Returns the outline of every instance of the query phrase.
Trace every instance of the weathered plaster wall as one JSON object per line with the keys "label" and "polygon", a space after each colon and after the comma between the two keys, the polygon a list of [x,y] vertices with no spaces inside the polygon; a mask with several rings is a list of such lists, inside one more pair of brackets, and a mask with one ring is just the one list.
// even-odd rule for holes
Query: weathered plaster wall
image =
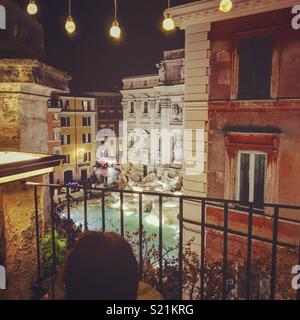
{"label": "weathered plaster wall", "polygon": [[[27,152],[48,153],[47,102],[53,91],[67,92],[69,77],[64,73],[54,69],[35,60],[25,59],[0,59],[0,150],[11,150]],[[0,238],[2,238],[4,229],[4,241],[0,240],[1,253],[5,254],[5,266],[7,270],[8,284],[8,291],[0,294],[0,298],[11,299],[27,299],[32,297],[31,286],[37,277],[36,266],[36,255],[35,232],[33,187],[25,187],[24,183],[18,182],[1,186],[0,217]],[[49,191],[39,187],[39,203],[41,228],[43,228],[43,223],[49,216]],[[49,182],[47,176],[29,180],[44,183]]]}
{"label": "weathered plaster wall", "polygon": [[[226,150],[225,145],[224,128],[229,127],[242,127],[271,128],[276,129],[282,132],[279,136],[279,149],[277,161],[278,170],[277,175],[278,190],[277,203],[300,205],[299,185],[300,171],[299,163],[300,161],[300,132],[299,128],[300,118],[300,113],[298,109],[300,106],[300,102],[296,100],[294,102],[290,102],[274,105],[272,103],[268,106],[259,106],[259,104],[249,102],[249,107],[242,106],[234,108],[234,112],[226,104],[222,107],[210,111],[210,127],[208,157],[210,158],[208,169],[209,172],[208,195],[212,197],[223,198],[225,195],[225,158]],[[277,187],[273,186],[274,190]],[[296,218],[296,211],[294,215]]]}
{"label": "weathered plaster wall", "polygon": [[[32,291],[30,286],[37,278],[37,266],[35,228],[35,220],[34,199],[33,188],[24,186],[23,182],[16,182],[0,186],[2,193],[2,217],[4,224],[4,230],[6,249],[5,265],[7,273],[7,284],[8,290],[4,292],[0,292],[0,299],[28,299],[32,297]],[[44,194],[43,189],[39,189],[39,199],[38,203],[40,209],[39,213],[40,229],[41,234],[43,234],[43,224],[44,220],[43,209]],[[36,182],[43,182],[43,177],[31,179]]]}
{"label": "weathered plaster wall", "polygon": [[238,35],[244,32],[264,30],[269,27],[274,34],[274,48],[278,48],[279,54],[279,73],[278,90],[275,96],[282,97],[299,97],[300,93],[300,43],[299,32],[291,28],[291,8],[267,13],[258,14],[251,16],[222,21],[213,23],[210,34],[211,46],[211,71],[210,94],[210,100],[225,100],[231,98],[231,90],[232,82],[235,81],[233,70],[234,49]]}

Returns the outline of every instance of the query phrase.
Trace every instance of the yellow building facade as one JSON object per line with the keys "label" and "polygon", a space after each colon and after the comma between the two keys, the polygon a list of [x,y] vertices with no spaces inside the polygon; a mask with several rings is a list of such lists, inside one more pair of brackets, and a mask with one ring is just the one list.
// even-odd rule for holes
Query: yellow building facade
{"label": "yellow building facade", "polygon": [[56,103],[60,111],[59,113],[60,121],[60,146],[55,148],[56,154],[60,153],[66,157],[66,161],[55,176],[58,183],[67,183],[73,180],[80,181],[85,181],[92,175],[95,164],[96,142],[96,120],[95,99],[88,97],[65,96],[56,97]]}

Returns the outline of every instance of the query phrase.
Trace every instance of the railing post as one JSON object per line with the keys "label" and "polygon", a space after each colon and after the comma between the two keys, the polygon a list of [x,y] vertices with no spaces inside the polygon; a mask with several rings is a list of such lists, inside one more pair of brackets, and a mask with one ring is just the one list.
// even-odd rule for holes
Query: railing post
{"label": "railing post", "polygon": [[69,250],[71,246],[71,240],[70,236],[71,228],[71,222],[70,205],[70,190],[69,186],[66,186],[67,205],[67,246]]}
{"label": "railing post", "polygon": [[200,296],[202,301],[204,299],[205,271],[205,242],[206,222],[206,203],[204,199],[202,199],[201,204],[201,256],[200,265],[201,273],[200,284],[201,292]]}
{"label": "railing post", "polygon": [[37,253],[36,251],[37,257],[37,266],[38,286],[40,289],[41,285],[41,271],[40,252],[40,242],[39,227],[39,223],[38,204],[38,199],[37,186],[34,186],[34,194],[35,212],[35,217],[36,235],[36,241]]}
{"label": "railing post", "polygon": [[121,228],[120,232],[122,237],[124,237],[124,196],[123,191],[120,191],[120,230]]}
{"label": "railing post", "polygon": [[105,224],[105,193],[103,189],[101,194],[102,202],[102,232],[105,232],[106,227]]}
{"label": "railing post", "polygon": [[[299,242],[298,249],[298,264],[300,267],[300,244]],[[300,301],[300,287],[297,291],[297,294],[296,299]]]}
{"label": "railing post", "polygon": [[162,213],[163,215],[162,208],[162,195],[159,195],[159,289],[160,293],[162,293],[163,285],[163,239],[162,222],[163,224],[162,217]]}
{"label": "railing post", "polygon": [[179,207],[179,300],[182,300],[183,294],[183,196],[181,196],[179,202],[180,200]]}
{"label": "railing post", "polygon": [[249,206],[248,225],[248,232],[247,251],[247,265],[246,284],[246,300],[250,300],[251,292],[251,278],[252,250],[252,243],[253,223],[253,204],[252,202]]}
{"label": "railing post", "polygon": [[84,230],[87,231],[88,231],[88,225],[87,208],[87,188],[86,184],[83,185],[84,197]]}
{"label": "railing post", "polygon": [[277,254],[278,234],[278,228],[279,212],[279,208],[277,205],[274,209],[274,213],[273,230],[272,250],[272,258],[271,273],[271,277],[270,296],[270,300],[275,300],[276,288],[277,258]]}
{"label": "railing post", "polygon": [[223,289],[222,296],[223,300],[226,300],[227,298],[227,274],[228,254],[228,203],[226,200],[224,203],[224,219],[223,244]]}
{"label": "railing post", "polygon": [[142,215],[143,211],[142,204],[142,193],[140,193],[139,196],[139,256],[140,274],[140,278],[142,281],[143,277],[143,224]]}

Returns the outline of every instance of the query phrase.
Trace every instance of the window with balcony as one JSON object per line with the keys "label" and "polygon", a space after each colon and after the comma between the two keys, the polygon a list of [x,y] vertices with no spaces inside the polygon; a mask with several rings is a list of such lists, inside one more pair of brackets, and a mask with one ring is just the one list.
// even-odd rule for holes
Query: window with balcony
{"label": "window with balcony", "polygon": [[63,100],[62,103],[62,109],[64,110],[68,110],[69,108],[69,100]]}
{"label": "window with balcony", "polygon": [[91,118],[89,117],[83,117],[82,120],[82,126],[91,126]]}
{"label": "window with balcony", "polygon": [[248,37],[239,39],[238,57],[238,89],[237,98],[241,100],[266,99],[270,98],[271,94],[272,59],[273,40],[271,35],[263,35],[265,36]]}
{"label": "window with balcony", "polygon": [[82,103],[82,107],[83,111],[90,111],[91,107],[90,109],[90,101],[86,100],[83,100]]}
{"label": "window with balcony", "polygon": [[262,208],[265,201],[265,185],[266,163],[267,155],[263,153],[253,152],[243,152],[239,152],[238,159],[237,182],[238,180],[238,194],[240,202],[254,202],[256,208]]}
{"label": "window with balcony", "polygon": [[91,143],[91,134],[89,133],[86,133],[82,134],[82,143]]}
{"label": "window with balcony", "polygon": [[64,127],[70,127],[70,117],[61,117],[61,126]]}

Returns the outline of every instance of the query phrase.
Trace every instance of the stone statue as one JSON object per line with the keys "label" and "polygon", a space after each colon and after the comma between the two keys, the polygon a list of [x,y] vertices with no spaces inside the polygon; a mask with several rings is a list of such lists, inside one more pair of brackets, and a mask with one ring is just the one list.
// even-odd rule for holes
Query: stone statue
{"label": "stone statue", "polygon": [[184,64],[181,68],[181,70],[180,74],[181,80],[185,80],[185,67]]}
{"label": "stone statue", "polygon": [[164,63],[158,63],[159,64],[156,64],[157,69],[158,67],[159,77],[160,82],[162,82],[166,81],[166,69]]}
{"label": "stone statue", "polygon": [[178,131],[173,137],[174,141],[173,158],[173,163],[178,165],[182,164],[183,160],[183,136],[181,131]]}
{"label": "stone statue", "polygon": [[173,119],[175,121],[182,121],[183,119],[182,114],[183,108],[182,110],[182,105],[181,105],[177,103],[172,105]]}

